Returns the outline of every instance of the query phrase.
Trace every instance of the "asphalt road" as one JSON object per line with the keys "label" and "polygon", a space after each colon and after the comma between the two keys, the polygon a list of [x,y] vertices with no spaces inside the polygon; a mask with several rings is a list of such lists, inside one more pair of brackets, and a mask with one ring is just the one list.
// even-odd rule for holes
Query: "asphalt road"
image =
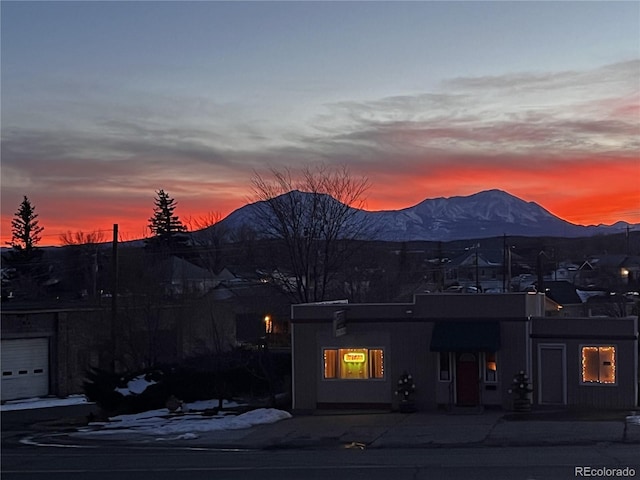
{"label": "asphalt road", "polygon": [[71,479],[96,480],[116,479],[147,480],[201,480],[208,479],[250,480],[257,479],[302,480],[310,479],[351,480],[357,479],[378,480],[466,479],[545,480],[580,478],[575,476],[575,467],[581,466],[619,468],[630,467],[635,469],[636,478],[640,478],[640,454],[638,445],[624,444],[604,444],[592,446],[436,448],[424,449],[343,449],[231,451],[171,447],[154,447],[98,446],[77,448],[73,447],[45,447],[14,445],[2,449],[2,480],[67,480]]}

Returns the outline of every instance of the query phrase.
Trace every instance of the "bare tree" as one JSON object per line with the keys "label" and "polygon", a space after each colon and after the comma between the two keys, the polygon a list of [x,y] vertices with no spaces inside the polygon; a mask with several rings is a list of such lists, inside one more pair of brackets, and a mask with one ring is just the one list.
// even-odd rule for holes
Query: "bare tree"
{"label": "bare tree", "polygon": [[59,235],[59,239],[62,244],[66,246],[73,245],[81,246],[86,245],[92,248],[96,244],[105,243],[107,240],[106,234],[101,230],[97,230],[90,232],[79,231],[75,232],[68,231]]}
{"label": "bare tree", "polygon": [[297,302],[311,302],[325,300],[335,282],[340,269],[357,248],[357,241],[370,238],[371,228],[360,209],[364,206],[366,192],[371,184],[366,177],[353,177],[346,166],[334,168],[323,165],[307,167],[295,172],[288,169],[279,170],[272,168],[267,179],[256,172],[252,179],[252,190],[257,207],[255,225],[263,234],[281,241],[286,252],[287,272],[280,272],[279,280],[289,288]]}
{"label": "bare tree", "polygon": [[196,247],[197,255],[202,266],[214,274],[218,273],[221,269],[223,265],[223,246],[227,232],[221,224],[222,216],[221,212],[210,212],[197,218],[189,217],[185,223],[188,229],[191,233],[190,237],[192,244]]}
{"label": "bare tree", "polygon": [[98,274],[100,263],[100,245],[105,243],[107,239],[105,232],[100,230],[95,230],[91,232],[78,231],[74,232],[68,231],[60,235],[59,239],[62,245],[68,247],[68,263],[74,271],[73,279],[82,281],[79,289],[82,294],[90,294],[94,297],[97,297],[98,283]]}

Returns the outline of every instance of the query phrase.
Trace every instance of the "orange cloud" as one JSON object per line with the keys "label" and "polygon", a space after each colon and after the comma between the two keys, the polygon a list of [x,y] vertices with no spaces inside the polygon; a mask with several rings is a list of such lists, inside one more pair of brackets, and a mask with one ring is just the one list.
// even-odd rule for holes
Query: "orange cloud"
{"label": "orange cloud", "polygon": [[534,201],[554,214],[570,222],[580,224],[609,224],[621,221],[640,224],[640,159],[615,160],[604,158],[582,158],[541,162],[533,158],[528,160],[538,166],[525,165],[515,162],[507,164],[484,164],[459,166],[442,164],[436,167],[430,166],[412,171],[401,171],[379,175],[372,174],[371,179],[375,187],[370,193],[366,207],[371,210],[396,209],[411,206],[427,198],[467,195],[493,188],[504,190],[526,201]]}
{"label": "orange cloud", "polygon": [[[550,162],[538,168],[519,168],[512,165],[475,165],[427,167],[413,171],[381,172],[368,172],[372,187],[367,195],[367,210],[389,210],[410,207],[428,198],[468,195],[484,190],[496,188],[504,190],[526,201],[534,201],[554,214],[570,222],[580,224],[610,224],[620,220],[640,224],[640,162],[636,160],[616,161],[604,160],[600,161],[576,159],[572,161]],[[58,198],[53,202],[40,201],[38,195],[30,197],[36,207],[41,225],[45,227],[41,245],[58,245],[60,233],[68,232],[101,230],[109,241],[113,224],[118,223],[121,240],[141,239],[148,234],[147,223],[153,209],[153,192],[142,197],[110,200],[107,206],[101,198]],[[187,194],[188,189],[176,188],[168,192],[179,202],[176,212],[183,221],[202,218],[211,212],[219,212],[223,217],[248,202],[248,186],[238,185],[233,189],[229,188],[224,195],[195,193]],[[10,240],[10,228],[2,229],[2,244]],[[4,214],[1,225],[9,227],[12,217]]]}

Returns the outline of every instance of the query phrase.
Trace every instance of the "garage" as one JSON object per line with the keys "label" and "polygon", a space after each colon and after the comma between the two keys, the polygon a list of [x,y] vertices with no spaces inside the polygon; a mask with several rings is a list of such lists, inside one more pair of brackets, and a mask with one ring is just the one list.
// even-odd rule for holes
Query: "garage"
{"label": "garage", "polygon": [[30,338],[28,339],[13,339],[1,341],[1,367],[2,371],[1,384],[1,401],[44,396],[49,394],[49,338]]}

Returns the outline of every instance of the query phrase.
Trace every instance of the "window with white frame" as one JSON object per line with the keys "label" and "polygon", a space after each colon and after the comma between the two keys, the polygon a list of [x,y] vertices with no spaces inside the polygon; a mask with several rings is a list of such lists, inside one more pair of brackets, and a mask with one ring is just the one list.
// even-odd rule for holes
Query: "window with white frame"
{"label": "window with white frame", "polygon": [[583,345],[581,348],[581,382],[584,384],[616,384],[616,348],[612,345]]}
{"label": "window with white frame", "polygon": [[497,374],[497,352],[484,352],[484,383],[497,383],[498,379]]}
{"label": "window with white frame", "polygon": [[439,352],[438,359],[439,380],[445,382],[451,381],[451,367],[450,352]]}
{"label": "window with white frame", "polygon": [[366,348],[323,348],[323,379],[338,379],[345,380],[354,379],[358,380],[375,379],[384,379],[384,353],[383,349],[376,348],[372,349]]}

